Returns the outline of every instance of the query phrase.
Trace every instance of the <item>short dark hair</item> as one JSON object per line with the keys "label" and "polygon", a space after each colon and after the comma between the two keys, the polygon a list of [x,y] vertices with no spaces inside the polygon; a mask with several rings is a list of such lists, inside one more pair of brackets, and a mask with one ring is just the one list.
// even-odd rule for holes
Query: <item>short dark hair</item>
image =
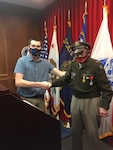
{"label": "short dark hair", "polygon": [[30,45],[32,40],[36,41],[40,41],[41,43],[41,39],[37,38],[31,38],[30,40],[29,38],[28,45]]}

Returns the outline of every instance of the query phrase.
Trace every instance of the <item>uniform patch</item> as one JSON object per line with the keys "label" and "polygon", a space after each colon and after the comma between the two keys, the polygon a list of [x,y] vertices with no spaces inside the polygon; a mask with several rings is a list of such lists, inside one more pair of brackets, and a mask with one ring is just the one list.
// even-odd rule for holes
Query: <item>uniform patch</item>
{"label": "uniform patch", "polygon": [[103,67],[100,63],[99,68],[102,69],[103,69]]}
{"label": "uniform patch", "polygon": [[76,75],[76,73],[72,72],[71,73],[71,79],[74,80]]}

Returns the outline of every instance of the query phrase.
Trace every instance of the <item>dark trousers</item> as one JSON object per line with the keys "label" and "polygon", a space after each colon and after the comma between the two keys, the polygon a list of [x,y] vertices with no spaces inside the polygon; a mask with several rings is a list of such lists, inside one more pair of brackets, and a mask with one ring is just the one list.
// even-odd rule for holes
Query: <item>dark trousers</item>
{"label": "dark trousers", "polygon": [[26,98],[22,97],[22,99],[27,101],[33,105],[37,107],[44,112],[45,112],[45,102],[43,97],[35,98]]}

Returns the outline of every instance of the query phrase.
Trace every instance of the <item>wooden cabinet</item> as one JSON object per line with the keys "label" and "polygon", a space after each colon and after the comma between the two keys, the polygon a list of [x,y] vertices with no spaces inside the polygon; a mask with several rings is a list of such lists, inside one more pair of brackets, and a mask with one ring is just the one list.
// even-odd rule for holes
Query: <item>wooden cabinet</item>
{"label": "wooden cabinet", "polygon": [[16,62],[19,57],[21,57],[21,51],[23,47],[27,45],[27,43],[30,38],[39,37],[40,37],[40,27],[39,29],[40,23],[40,17],[41,17],[38,12],[30,9],[13,5],[4,4],[0,3],[0,83],[1,83],[10,89],[10,91],[15,92],[16,90],[14,82],[14,76],[13,72]]}

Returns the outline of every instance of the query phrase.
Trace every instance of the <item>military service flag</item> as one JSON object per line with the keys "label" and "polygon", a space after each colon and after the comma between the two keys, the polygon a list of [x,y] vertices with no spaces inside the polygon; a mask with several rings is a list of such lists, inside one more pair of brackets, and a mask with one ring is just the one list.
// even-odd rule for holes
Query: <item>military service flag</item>
{"label": "military service flag", "polygon": [[83,17],[83,22],[81,31],[79,37],[79,41],[84,42],[82,41],[86,42],[86,33],[87,27],[86,29],[87,25],[86,27],[87,14],[88,14],[87,11],[87,2],[85,2],[85,12],[83,14],[82,19]]}
{"label": "military service flag", "polygon": [[[104,6],[103,7],[103,19],[99,30],[97,36],[92,50],[91,57],[92,58],[96,59],[102,62],[103,65],[107,76],[110,84],[113,90],[113,52],[110,36],[108,26],[108,9],[106,5]],[[105,118],[102,118],[101,122],[101,126],[99,130],[100,139],[101,138],[111,135],[112,133],[113,135],[113,130],[112,119],[113,115],[112,117],[113,103],[113,98],[112,101],[110,105],[109,114],[109,116]]]}
{"label": "military service flag", "polygon": [[[71,49],[70,46],[72,43],[71,25],[71,23],[72,22],[68,21],[68,26],[66,36],[63,42],[63,44],[60,54],[59,58],[60,60],[60,69],[64,71],[68,70],[68,68],[73,58],[73,54]],[[70,85],[65,85],[67,86],[62,86],[60,92],[60,103],[61,101],[60,108],[60,119],[64,122],[66,123],[70,118],[71,117],[70,114],[70,106],[72,94],[72,92],[73,94],[72,89]]]}

